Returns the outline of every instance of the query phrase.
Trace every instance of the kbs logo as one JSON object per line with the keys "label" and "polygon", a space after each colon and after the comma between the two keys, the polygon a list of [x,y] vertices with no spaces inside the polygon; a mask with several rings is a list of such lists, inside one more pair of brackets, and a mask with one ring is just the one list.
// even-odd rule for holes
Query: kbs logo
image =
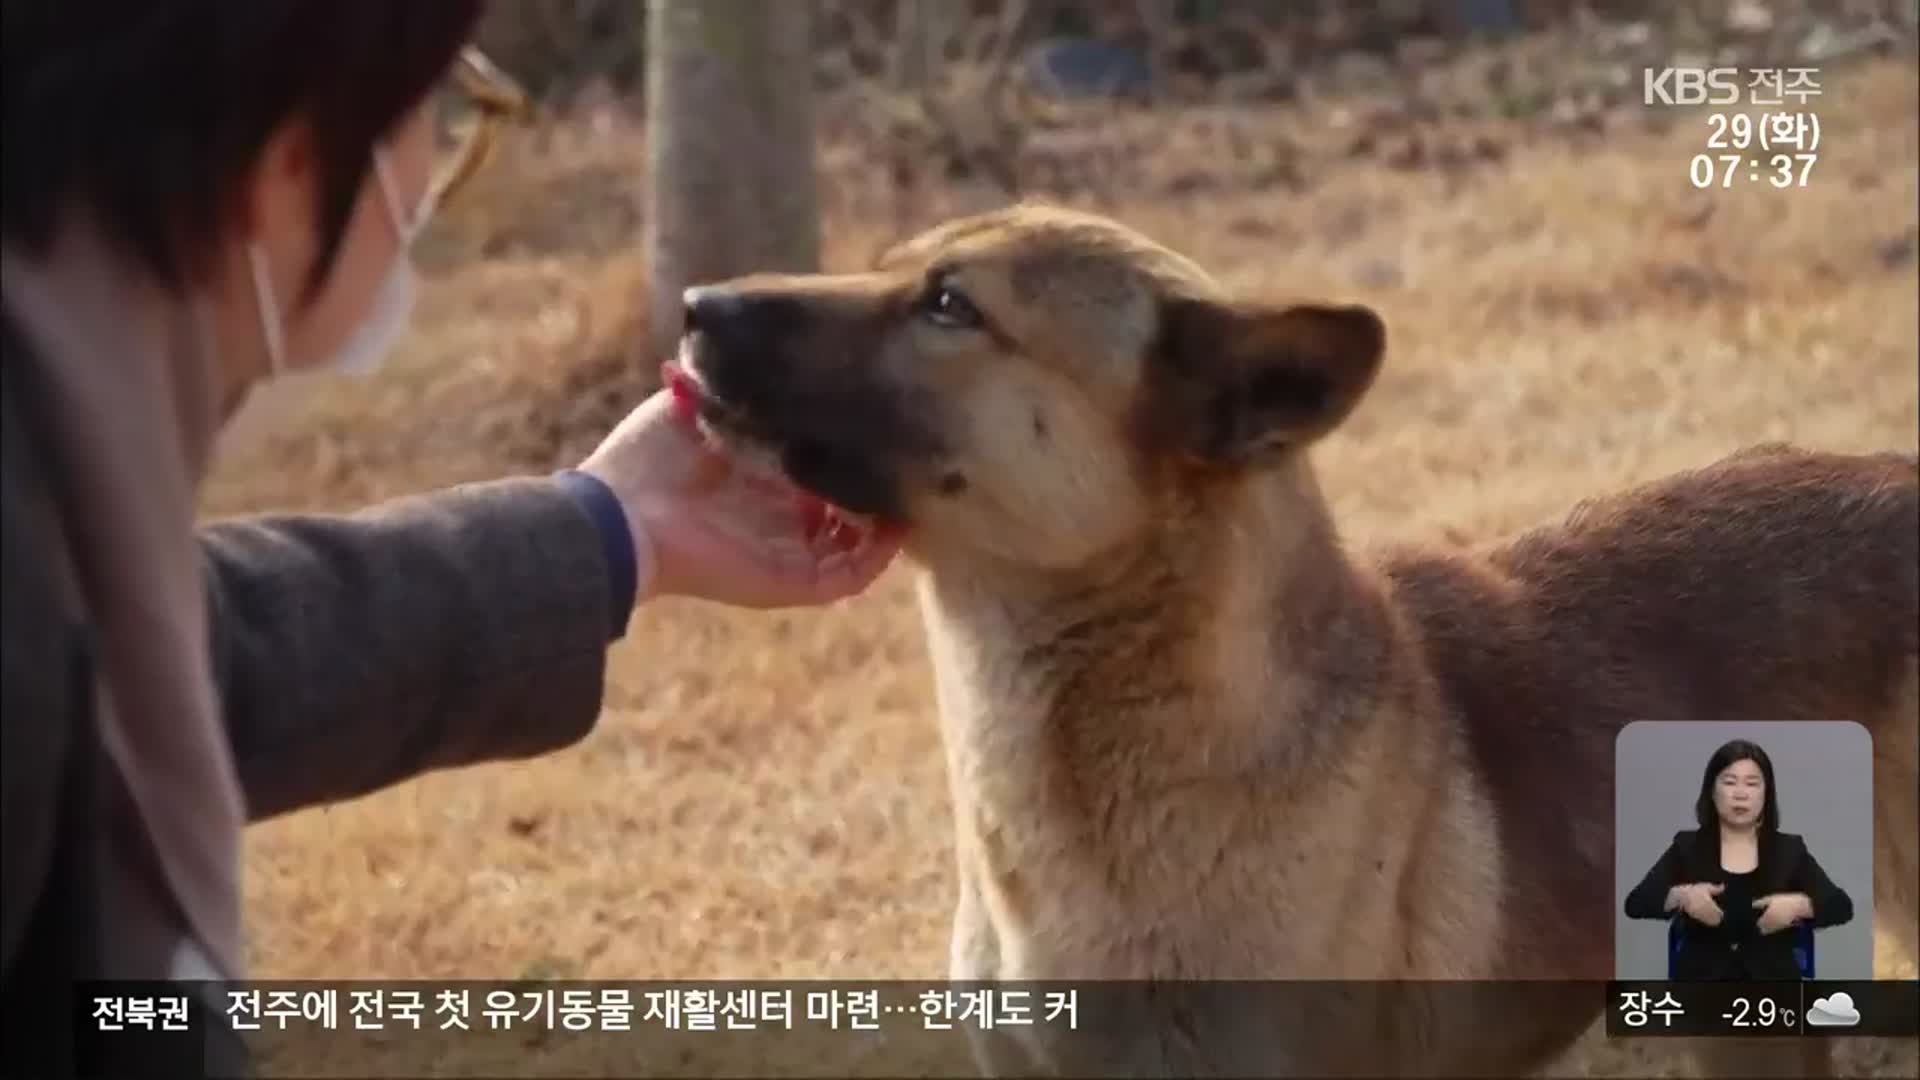
{"label": "kbs logo", "polygon": [[1643,103],[1647,105],[1729,105],[1741,101],[1741,88],[1737,68],[1647,68],[1643,74]]}

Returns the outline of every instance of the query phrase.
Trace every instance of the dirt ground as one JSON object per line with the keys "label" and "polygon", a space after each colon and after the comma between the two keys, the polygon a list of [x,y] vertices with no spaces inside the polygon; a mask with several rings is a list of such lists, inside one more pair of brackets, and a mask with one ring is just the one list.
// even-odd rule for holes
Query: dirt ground
{"label": "dirt ground", "polygon": [[[1807,186],[1691,187],[1688,160],[1709,149],[1700,115],[1584,140],[1527,140],[1460,170],[1406,168],[1363,156],[1311,190],[1204,175],[1243,116],[1208,112],[1167,127],[1161,147],[1188,178],[1103,195],[1098,207],[1175,244],[1243,291],[1358,300],[1382,311],[1393,337],[1384,376],[1351,422],[1318,450],[1318,467],[1341,525],[1352,540],[1497,536],[1563,511],[1578,497],[1696,464],[1764,439],[1842,450],[1915,449],[1920,428],[1915,65],[1905,57],[1829,72],[1815,107],[1824,130]],[[612,655],[601,725],[584,743],[541,760],[431,775],[378,795],[269,822],[249,832],[246,862],[252,960],[260,977],[938,978],[943,975],[953,886],[945,782],[930,680],[906,568],[897,567],[868,595],[824,611],[760,615],[671,600],[641,611]],[[208,515],[267,509],[343,509],[433,486],[572,463],[640,392],[628,376],[643,278],[634,250],[640,136],[615,122],[554,132],[506,154],[467,207],[451,206],[430,242],[434,269],[413,332],[390,368],[372,381],[327,386],[274,443],[225,462],[205,493]],[[858,157],[828,153],[828,251],[835,267],[855,265],[892,234],[862,202]],[[1687,1075],[1657,1050],[1609,1045],[1596,1032],[1562,1066],[1567,1075]],[[1860,1075],[1915,1075],[1915,1047],[1855,1042],[1846,1059]],[[1881,948],[1879,974],[1914,976],[1912,960]]]}

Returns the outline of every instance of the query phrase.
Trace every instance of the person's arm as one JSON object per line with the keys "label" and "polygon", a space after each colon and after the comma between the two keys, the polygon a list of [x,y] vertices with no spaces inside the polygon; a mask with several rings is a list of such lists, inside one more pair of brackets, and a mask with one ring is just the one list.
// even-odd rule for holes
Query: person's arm
{"label": "person's arm", "polygon": [[1853,918],[1853,905],[1849,894],[1830,879],[1803,841],[1790,888],[1808,898],[1810,909],[1806,914],[1806,922],[1815,929],[1847,923]]}
{"label": "person's arm", "polygon": [[1639,882],[1627,895],[1624,905],[1625,914],[1630,918],[1643,919],[1667,918],[1672,912],[1668,900],[1672,888],[1680,883],[1679,870],[1682,864],[1681,845],[1685,833],[1677,835]]}
{"label": "person's arm", "polygon": [[571,744],[589,733],[599,715],[607,646],[623,630],[634,592],[633,548],[615,501],[593,482],[571,474],[563,478],[518,478],[456,487],[343,516],[285,514],[214,523],[202,528],[214,662],[240,781],[251,820],[371,792],[432,769],[535,755]]}

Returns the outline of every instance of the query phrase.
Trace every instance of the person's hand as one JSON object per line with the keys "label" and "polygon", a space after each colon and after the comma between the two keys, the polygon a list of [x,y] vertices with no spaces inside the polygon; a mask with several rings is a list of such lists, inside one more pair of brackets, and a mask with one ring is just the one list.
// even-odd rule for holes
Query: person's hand
{"label": "person's hand", "polygon": [[1724,886],[1711,883],[1692,883],[1673,887],[1669,894],[1669,909],[1678,908],[1696,921],[1709,926],[1718,926],[1725,915],[1714,898],[1723,891]]}
{"label": "person's hand", "polygon": [[1755,924],[1761,934],[1770,934],[1789,927],[1800,920],[1811,917],[1811,900],[1803,893],[1781,893],[1767,895],[1754,901],[1753,906],[1760,912]]}
{"label": "person's hand", "polygon": [[742,470],[712,448],[676,405],[670,392],[664,389],[643,402],[619,424],[579,467],[608,485],[623,504],[637,551],[642,598],[680,594],[744,607],[765,608],[825,604],[863,591],[883,572],[899,549],[899,530],[875,529],[854,547],[841,535],[817,535],[819,503],[809,505],[796,491]]}

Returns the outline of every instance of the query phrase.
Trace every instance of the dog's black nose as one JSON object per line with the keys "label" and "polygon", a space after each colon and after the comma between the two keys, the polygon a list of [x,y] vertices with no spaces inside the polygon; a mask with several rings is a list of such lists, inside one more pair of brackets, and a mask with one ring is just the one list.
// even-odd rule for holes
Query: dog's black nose
{"label": "dog's black nose", "polygon": [[746,347],[761,347],[793,333],[804,324],[804,305],[781,293],[724,284],[710,284],[691,287],[683,291],[683,334],[699,332],[714,342]]}
{"label": "dog's black nose", "polygon": [[687,288],[683,292],[683,332],[688,334],[698,331],[713,332],[731,321],[737,321],[744,305],[741,295],[736,291],[723,286],[706,285]]}

